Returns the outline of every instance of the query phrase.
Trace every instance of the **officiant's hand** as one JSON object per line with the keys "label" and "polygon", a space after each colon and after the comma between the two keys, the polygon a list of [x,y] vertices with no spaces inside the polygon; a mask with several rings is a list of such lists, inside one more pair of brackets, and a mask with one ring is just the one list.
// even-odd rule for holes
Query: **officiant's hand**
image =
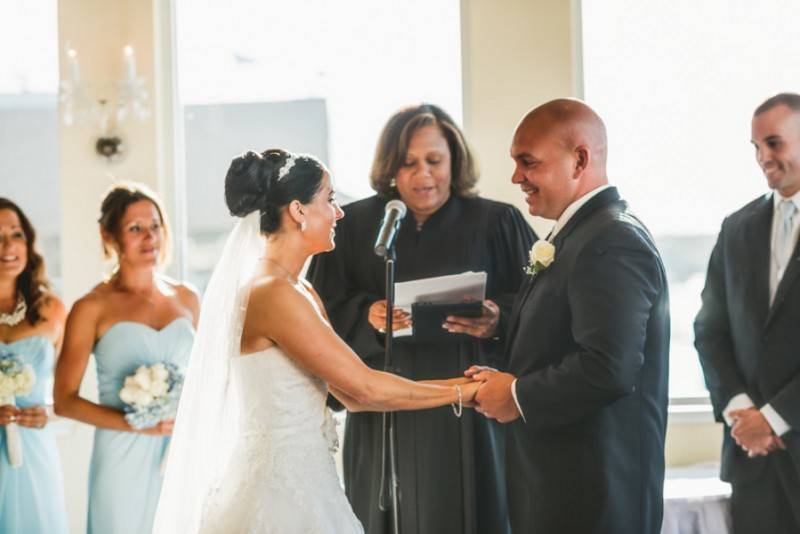
{"label": "officiant's hand", "polygon": [[498,305],[489,299],[483,301],[483,311],[480,317],[447,316],[443,328],[452,333],[464,333],[479,338],[489,338],[494,335],[498,325],[500,316],[500,310]]}
{"label": "officiant's hand", "polygon": [[489,367],[479,366],[474,366],[465,371],[465,375],[475,380],[484,382],[479,388],[475,397],[476,411],[491,419],[495,419],[503,424],[514,421],[521,416],[511,391],[512,384],[516,378],[513,374],[498,371]]}
{"label": "officiant's hand", "polygon": [[[386,300],[380,300],[375,302],[370,306],[368,314],[368,321],[373,328],[381,333],[385,333],[386,319]],[[397,330],[407,328],[411,326],[411,315],[403,310],[395,307],[393,310],[393,316],[392,329]]]}

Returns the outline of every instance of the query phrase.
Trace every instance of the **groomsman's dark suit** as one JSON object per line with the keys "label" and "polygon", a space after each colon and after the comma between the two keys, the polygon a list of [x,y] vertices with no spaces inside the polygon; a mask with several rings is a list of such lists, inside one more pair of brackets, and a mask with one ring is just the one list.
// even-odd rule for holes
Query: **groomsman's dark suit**
{"label": "groomsman's dark suit", "polygon": [[[748,458],[747,453],[734,442],[726,425],[723,440],[721,478],[732,483],[734,490],[754,487],[746,499],[737,500],[735,512],[743,512],[759,519],[758,532],[800,532],[800,438],[797,431],[800,426],[800,251],[796,248],[777,289],[773,305],[769,304],[769,277],[773,212],[773,199],[768,195],[751,202],[725,220],[711,256],[705,287],[702,294],[702,308],[695,321],[696,343],[717,422],[724,422],[723,411],[734,396],[741,393],[747,393],[758,408],[769,403],[793,429],[781,437],[788,449],[775,451],[764,457]],[[768,512],[779,502],[788,503],[781,508],[793,511],[795,517],[776,518]],[[773,530],[766,521],[774,521],[777,530]]]}
{"label": "groomsman's dark suit", "polygon": [[659,254],[647,229],[630,213],[615,188],[607,188],[586,202],[555,236],[555,262],[524,284],[508,325],[509,372],[517,377],[516,394],[523,416],[511,423],[507,463],[511,521],[514,534],[657,534],[661,529],[663,503],[664,445],[667,411],[669,324],[667,280]]}

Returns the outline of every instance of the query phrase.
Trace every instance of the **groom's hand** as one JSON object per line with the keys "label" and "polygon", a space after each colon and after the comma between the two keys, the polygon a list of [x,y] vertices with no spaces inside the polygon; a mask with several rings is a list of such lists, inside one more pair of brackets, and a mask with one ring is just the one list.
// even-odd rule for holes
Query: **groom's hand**
{"label": "groom's hand", "polygon": [[506,423],[516,420],[520,415],[512,394],[511,387],[516,377],[508,373],[500,372],[487,367],[471,375],[474,380],[484,382],[476,394],[475,401],[477,405],[475,410],[487,417],[494,419],[502,423]]}

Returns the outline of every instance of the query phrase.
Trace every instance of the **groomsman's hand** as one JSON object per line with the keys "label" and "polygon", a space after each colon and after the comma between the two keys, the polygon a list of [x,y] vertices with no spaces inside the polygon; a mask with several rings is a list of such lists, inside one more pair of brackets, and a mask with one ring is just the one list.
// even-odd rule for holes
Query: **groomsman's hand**
{"label": "groomsman's hand", "polygon": [[748,457],[764,456],[779,448],[782,442],[775,434],[763,414],[755,408],[730,411],[730,416],[735,420],[730,434],[739,446],[748,452]]}
{"label": "groomsman's hand", "polygon": [[489,338],[494,335],[498,325],[500,316],[500,310],[498,305],[491,300],[483,300],[483,307],[482,316],[476,317],[448,316],[443,324],[443,328],[451,333],[463,333],[478,338]]}
{"label": "groomsman's hand", "polygon": [[485,382],[480,387],[475,397],[476,411],[486,416],[502,423],[506,423],[516,420],[520,415],[511,391],[511,386],[516,377],[508,373],[500,372],[490,368],[473,366],[464,373],[475,380]]}

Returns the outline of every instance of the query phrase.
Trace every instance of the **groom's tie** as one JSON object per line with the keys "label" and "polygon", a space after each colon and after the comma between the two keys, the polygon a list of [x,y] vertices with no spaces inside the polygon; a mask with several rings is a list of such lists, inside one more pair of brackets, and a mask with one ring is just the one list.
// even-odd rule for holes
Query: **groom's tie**
{"label": "groom's tie", "polygon": [[778,282],[782,277],[794,248],[794,244],[792,241],[792,231],[794,219],[798,211],[796,205],[792,201],[784,199],[779,202],[779,219],[776,237],[775,250],[778,272]]}

